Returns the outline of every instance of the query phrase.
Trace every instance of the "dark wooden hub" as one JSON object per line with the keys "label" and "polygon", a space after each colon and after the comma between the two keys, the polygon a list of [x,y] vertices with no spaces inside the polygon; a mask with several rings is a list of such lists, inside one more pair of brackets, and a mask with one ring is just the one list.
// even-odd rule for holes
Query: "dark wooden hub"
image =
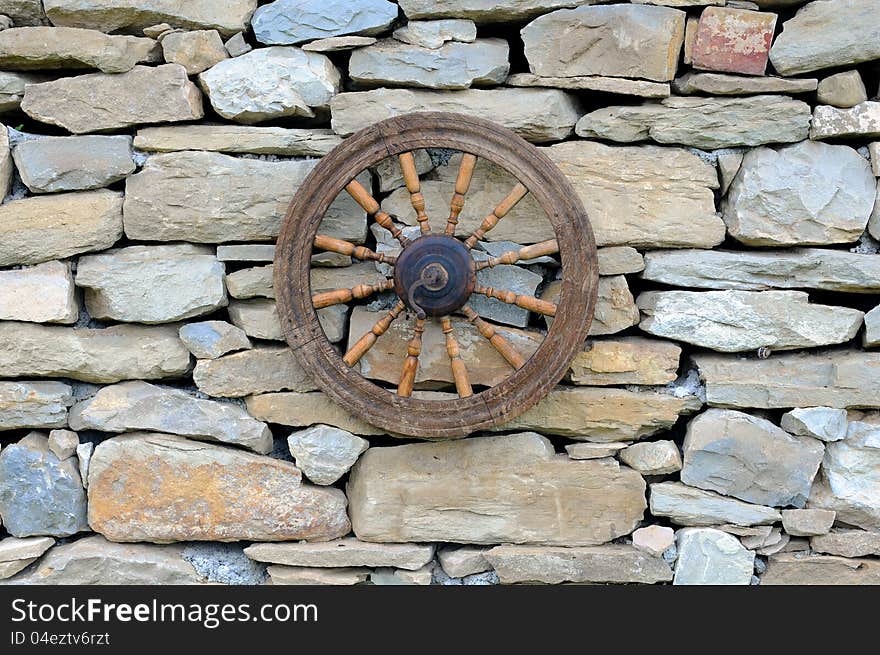
{"label": "dark wooden hub", "polygon": [[419,238],[409,244],[398,258],[395,268],[395,292],[419,317],[447,315],[461,308],[467,301],[473,291],[476,279],[470,251],[456,238],[443,235],[427,235]]}

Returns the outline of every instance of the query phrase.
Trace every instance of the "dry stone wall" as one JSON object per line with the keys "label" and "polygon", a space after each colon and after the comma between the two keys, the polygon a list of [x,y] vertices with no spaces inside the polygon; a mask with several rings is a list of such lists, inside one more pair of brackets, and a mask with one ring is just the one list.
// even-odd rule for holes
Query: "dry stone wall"
{"label": "dry stone wall", "polygon": [[[480,584],[534,582],[718,584],[880,584],[880,87],[880,8],[876,0],[698,1],[468,0],[0,0],[0,573],[1,583]],[[563,382],[532,410],[491,432],[434,444],[382,433],[324,397],[283,342],[272,289],[274,244],[287,203],[319,159],[351,133],[384,118],[416,110],[455,111],[494,120],[534,143],[567,174],[589,213],[599,247],[599,302],[590,337]],[[483,258],[554,236],[528,199],[480,245]],[[348,198],[338,198],[322,231],[391,254],[395,242]],[[384,279],[383,267],[326,252],[314,259],[313,291]],[[482,283],[550,299],[559,288],[547,282],[546,260],[484,271]],[[429,206],[448,202],[459,160],[420,150],[415,159]],[[466,323],[457,326],[474,383],[494,384],[506,374],[505,362]],[[480,161],[461,223],[471,229],[506,191],[504,173]],[[417,385],[428,398],[449,393],[451,381],[441,332],[428,330]],[[359,178],[407,226],[417,225],[397,168],[381,165]],[[320,310],[328,340],[343,348],[376,321],[367,305]],[[518,309],[488,302],[480,308],[523,353],[537,348],[535,325]],[[393,383],[405,350],[399,335],[379,344],[361,364],[365,376]]]}

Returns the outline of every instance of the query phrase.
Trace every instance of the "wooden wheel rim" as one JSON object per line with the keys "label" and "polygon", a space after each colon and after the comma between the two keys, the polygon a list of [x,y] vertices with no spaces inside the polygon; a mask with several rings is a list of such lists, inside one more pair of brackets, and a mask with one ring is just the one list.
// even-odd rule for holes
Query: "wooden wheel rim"
{"label": "wooden wheel rim", "polygon": [[[357,132],[324,157],[306,178],[289,205],[280,231],[275,258],[274,286],[282,332],[300,364],[329,397],[352,414],[391,433],[430,438],[456,437],[503,423],[531,408],[557,384],[587,337],[597,298],[598,270],[595,241],[586,212],[567,178],[544,154],[512,132],[489,121],[452,113],[424,112],[391,118]],[[388,157],[423,148],[447,148],[473,154],[500,166],[527,187],[549,219],[559,244],[562,269],[562,288],[556,316],[543,342],[524,365],[495,386],[468,397],[434,401],[400,396],[369,381],[345,363],[325,335],[312,304],[310,278],[312,246],[322,220],[332,202],[358,174]]]}

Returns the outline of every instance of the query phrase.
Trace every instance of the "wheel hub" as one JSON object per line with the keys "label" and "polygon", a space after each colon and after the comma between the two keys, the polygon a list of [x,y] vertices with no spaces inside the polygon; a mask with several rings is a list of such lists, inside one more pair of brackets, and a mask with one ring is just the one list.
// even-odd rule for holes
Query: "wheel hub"
{"label": "wheel hub", "polygon": [[430,235],[421,237],[409,244],[398,258],[395,268],[395,292],[419,316],[443,316],[455,311],[465,304],[473,291],[476,279],[470,252],[458,239],[444,235]]}

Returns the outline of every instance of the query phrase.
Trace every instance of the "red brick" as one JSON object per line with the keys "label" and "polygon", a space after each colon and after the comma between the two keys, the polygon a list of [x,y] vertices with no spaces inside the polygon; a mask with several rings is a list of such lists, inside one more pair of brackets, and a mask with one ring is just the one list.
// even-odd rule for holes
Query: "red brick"
{"label": "red brick", "polygon": [[700,69],[762,76],[765,72],[777,17],[774,13],[719,7],[708,7],[703,12],[700,19],[692,56],[694,67]]}

